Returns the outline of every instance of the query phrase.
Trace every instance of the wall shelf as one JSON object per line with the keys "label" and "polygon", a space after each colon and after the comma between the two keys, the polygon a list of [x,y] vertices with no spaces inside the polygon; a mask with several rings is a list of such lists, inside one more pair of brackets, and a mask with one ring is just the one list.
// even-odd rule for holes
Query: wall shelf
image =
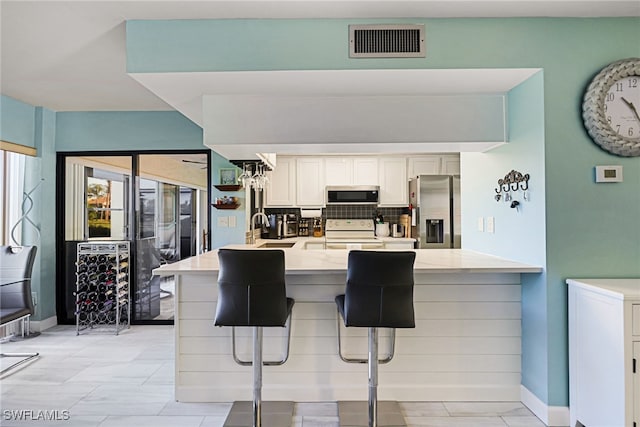
{"label": "wall shelf", "polygon": [[237,191],[241,190],[244,186],[237,184],[235,185],[231,184],[228,184],[224,185],[214,185],[215,188],[221,191]]}
{"label": "wall shelf", "polygon": [[240,205],[239,203],[232,203],[228,204],[213,204],[211,205],[217,209],[236,209],[241,206]]}

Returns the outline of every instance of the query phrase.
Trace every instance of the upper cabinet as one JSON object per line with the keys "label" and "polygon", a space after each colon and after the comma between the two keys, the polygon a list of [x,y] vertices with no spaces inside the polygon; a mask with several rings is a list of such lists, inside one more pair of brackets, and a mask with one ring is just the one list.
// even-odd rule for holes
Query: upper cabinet
{"label": "upper cabinet", "polygon": [[269,181],[267,185],[265,207],[292,207],[317,208],[325,205],[326,185],[380,185],[380,206],[392,207],[397,206],[406,206],[408,202],[408,179],[418,175],[460,174],[459,155],[455,154],[408,156],[379,156],[375,157],[347,156],[336,156],[326,157],[314,156],[284,157],[278,156],[275,169],[269,173]]}
{"label": "upper cabinet", "polygon": [[296,206],[296,158],[277,157],[276,167],[271,171],[267,173],[269,179],[265,190],[266,194],[265,207],[289,207]]}
{"label": "upper cabinet", "polygon": [[441,160],[440,156],[434,155],[428,155],[430,156],[410,157],[409,160],[409,177],[413,178],[414,177],[420,175],[435,175],[440,174],[440,168]]}
{"label": "upper cabinet", "polygon": [[353,158],[354,163],[353,176],[353,185],[380,185],[379,176],[378,158],[373,157],[371,158],[363,157]]}
{"label": "upper cabinet", "polygon": [[298,207],[322,207],[325,203],[325,166],[323,158],[309,157],[301,157],[296,159],[297,173],[296,198]]}
{"label": "upper cabinet", "polygon": [[419,175],[434,175],[447,174],[456,175],[460,174],[460,162],[458,154],[447,154],[443,155],[429,155],[410,157],[408,165],[408,173],[409,179]]}
{"label": "upper cabinet", "polygon": [[441,172],[442,174],[459,175],[460,173],[460,158],[458,154],[454,155],[442,155]]}
{"label": "upper cabinet", "polygon": [[408,197],[407,162],[405,157],[392,157],[388,158],[379,158],[379,165],[380,189],[380,206],[406,206],[408,202]]}
{"label": "upper cabinet", "polygon": [[325,183],[327,186],[332,185],[349,185],[353,183],[353,168],[354,160],[353,158],[337,157],[329,157],[324,159],[325,175]]}
{"label": "upper cabinet", "polygon": [[379,185],[378,157],[328,157],[324,158],[325,184],[328,185]]}

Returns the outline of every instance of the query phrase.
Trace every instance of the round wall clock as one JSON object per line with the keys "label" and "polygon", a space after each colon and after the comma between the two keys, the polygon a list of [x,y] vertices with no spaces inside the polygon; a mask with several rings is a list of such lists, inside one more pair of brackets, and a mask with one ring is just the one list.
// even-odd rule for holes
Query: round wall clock
{"label": "round wall clock", "polygon": [[629,58],[612,63],[600,71],[593,79],[585,92],[582,107],[582,114],[585,127],[595,143],[604,149],[620,156],[640,156],[640,58]]}

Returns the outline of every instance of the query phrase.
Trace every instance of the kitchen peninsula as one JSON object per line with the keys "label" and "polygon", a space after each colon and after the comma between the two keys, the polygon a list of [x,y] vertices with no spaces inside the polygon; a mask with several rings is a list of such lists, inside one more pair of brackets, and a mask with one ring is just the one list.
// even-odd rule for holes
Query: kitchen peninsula
{"label": "kitchen peninsula", "polygon": [[[451,249],[416,250],[414,296],[417,328],[397,330],[394,360],[380,367],[379,399],[398,400],[520,401],[521,345],[521,274],[537,274],[542,268],[471,251]],[[283,366],[264,366],[263,397],[268,400],[321,401],[349,400],[367,400],[367,366],[341,362],[337,350],[337,314],[333,297],[344,292],[348,250],[303,250],[296,246],[285,249],[287,294],[296,300],[292,316],[291,355]],[[175,399],[184,402],[225,402],[250,399],[251,393],[251,368],[237,365],[233,360],[230,328],[214,327],[213,322],[216,307],[218,260],[216,250],[161,267],[153,271],[160,276],[174,276],[176,287],[175,325],[176,337]],[[359,328],[342,329],[342,348],[348,357],[365,357],[367,346],[366,330]],[[285,328],[266,328],[265,334],[264,360],[278,359],[282,354],[286,341]],[[251,360],[251,332],[246,328],[238,328],[236,344],[239,359]],[[380,357],[385,357],[390,347],[388,330],[381,330]],[[227,245],[230,249],[255,248],[257,245]]]}

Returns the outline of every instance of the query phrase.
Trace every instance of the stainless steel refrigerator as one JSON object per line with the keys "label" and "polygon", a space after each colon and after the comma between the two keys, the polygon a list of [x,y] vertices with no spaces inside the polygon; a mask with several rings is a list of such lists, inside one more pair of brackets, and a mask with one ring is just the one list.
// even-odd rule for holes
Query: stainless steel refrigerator
{"label": "stainless steel refrigerator", "polygon": [[434,249],[461,248],[461,234],[460,227],[461,223],[460,206],[460,177],[451,175],[421,175],[409,181],[409,199],[413,209],[411,221],[411,237],[417,239],[416,248],[423,249]]}

